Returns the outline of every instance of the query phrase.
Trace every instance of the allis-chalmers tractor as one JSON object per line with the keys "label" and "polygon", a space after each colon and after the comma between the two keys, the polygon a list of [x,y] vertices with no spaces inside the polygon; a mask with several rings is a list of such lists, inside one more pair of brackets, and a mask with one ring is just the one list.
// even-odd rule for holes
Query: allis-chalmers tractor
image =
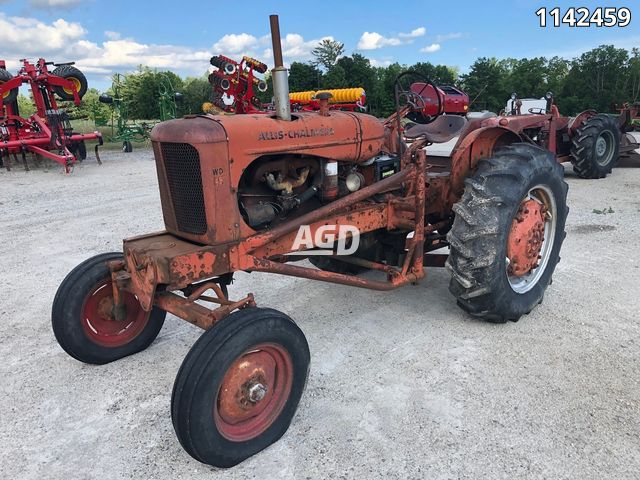
{"label": "allis-chalmers tractor", "polygon": [[[88,88],[84,74],[71,63],[55,64],[56,68],[50,73],[47,67],[53,63],[40,58],[34,65],[27,60],[22,60],[23,66],[15,77],[6,70],[6,62],[0,59],[0,160],[8,170],[11,164],[10,154],[17,162],[17,154],[21,154],[25,169],[29,170],[26,158],[27,152],[53,160],[61,164],[68,173],[78,159],[83,161],[86,157],[86,140],[98,140],[95,149],[96,160],[101,164],[97,149],[103,142],[101,134],[97,132],[86,134],[74,132],[66,112],[58,107],[55,96],[64,101],[73,101],[77,107]],[[29,85],[37,112],[28,118],[20,117],[17,100],[20,88],[24,83]]]}
{"label": "allis-chalmers tractor", "polygon": [[[166,231],[125,239],[123,252],[100,254],[77,266],[60,285],[52,306],[52,326],[59,344],[71,356],[85,363],[103,364],[143,350],[154,341],[168,312],[205,329],[182,363],[173,388],[171,414],[178,440],[189,454],[203,463],[230,468],[281,438],[291,422],[303,392],[311,357],[305,335],[290,317],[274,309],[257,307],[252,293],[232,300],[226,291],[234,272],[268,272],[383,291],[414,284],[425,277],[425,266],[445,266],[451,274],[450,290],[461,308],[473,316],[495,322],[515,321],[539,304],[555,270],[565,233],[567,183],[553,154],[502,125],[482,126],[483,119],[438,115],[442,108],[403,136],[400,119],[409,113],[425,109],[419,95],[402,85],[407,73],[396,79],[397,112],[383,122],[364,113],[329,110],[329,95],[319,94],[320,111],[291,113],[286,70],[283,66],[277,15],[270,17],[275,65],[273,71],[275,114],[195,115],[162,123],[153,128],[152,137]],[[461,136],[450,157],[429,157],[424,147],[456,137]],[[318,257],[318,249],[334,251],[335,255]],[[319,268],[294,262],[308,258]],[[448,255],[435,251],[448,246]]]}

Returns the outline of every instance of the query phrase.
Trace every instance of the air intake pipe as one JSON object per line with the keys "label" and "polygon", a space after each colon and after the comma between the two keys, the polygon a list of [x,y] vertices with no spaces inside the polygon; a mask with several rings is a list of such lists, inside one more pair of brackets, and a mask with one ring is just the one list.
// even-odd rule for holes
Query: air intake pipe
{"label": "air intake pipe", "polygon": [[291,113],[289,95],[288,72],[286,68],[284,68],[283,63],[281,41],[278,17],[277,15],[270,15],[270,24],[272,41],[272,45],[274,57],[274,68],[272,71],[272,77],[274,97],[275,110],[277,118],[287,121],[291,121]]}

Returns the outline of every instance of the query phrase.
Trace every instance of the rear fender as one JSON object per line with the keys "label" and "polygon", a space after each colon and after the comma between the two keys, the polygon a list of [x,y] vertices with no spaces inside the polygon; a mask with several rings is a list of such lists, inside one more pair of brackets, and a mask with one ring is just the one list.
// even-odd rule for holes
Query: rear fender
{"label": "rear fender", "polygon": [[479,160],[484,158],[488,158],[492,156],[495,149],[499,147],[522,141],[521,136],[516,132],[507,128],[495,126],[481,128],[474,130],[467,135],[457,144],[451,155],[451,182],[449,198],[451,203],[457,202],[462,195],[464,190],[464,181],[475,169]]}

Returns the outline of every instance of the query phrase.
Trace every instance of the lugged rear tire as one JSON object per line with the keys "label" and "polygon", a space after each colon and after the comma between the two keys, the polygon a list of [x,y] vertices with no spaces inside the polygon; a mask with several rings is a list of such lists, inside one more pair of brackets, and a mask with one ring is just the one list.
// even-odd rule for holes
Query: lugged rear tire
{"label": "lugged rear tire", "polygon": [[[452,275],[450,289],[460,307],[472,315],[493,322],[516,321],[542,301],[544,293],[551,280],[565,235],[565,223],[568,212],[566,201],[568,186],[563,179],[563,169],[552,153],[530,144],[515,144],[496,151],[493,157],[479,162],[476,174],[465,181],[465,191],[460,201],[453,208],[455,215],[452,229],[448,235],[451,251],[446,266]],[[551,232],[540,242],[540,253],[544,256],[538,268],[532,268],[524,275],[509,274],[510,262],[506,261],[509,246],[518,239],[511,239],[518,218],[522,218],[524,207],[530,205],[529,193],[536,198],[540,197],[539,203],[553,202],[555,214],[551,214],[555,221],[552,232],[551,222],[540,207],[545,232]]]}
{"label": "lugged rear tire", "polygon": [[619,127],[615,118],[604,114],[599,114],[588,119],[576,130],[572,138],[571,152],[573,169],[576,174],[582,178],[589,179],[603,178],[612,171],[619,159],[620,133]]}

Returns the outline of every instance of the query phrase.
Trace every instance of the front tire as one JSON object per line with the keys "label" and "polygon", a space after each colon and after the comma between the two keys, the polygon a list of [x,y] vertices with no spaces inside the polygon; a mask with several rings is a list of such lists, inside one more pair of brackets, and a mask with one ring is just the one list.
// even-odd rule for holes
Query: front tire
{"label": "front tire", "polygon": [[563,170],[552,153],[529,144],[516,144],[497,151],[493,158],[479,161],[477,173],[465,181],[465,191],[459,203],[454,206],[455,220],[448,236],[451,250],[446,266],[452,275],[450,290],[457,300],[458,305],[472,315],[494,322],[516,321],[542,301],[544,293],[551,280],[565,235],[565,223],[568,212],[566,201],[568,186],[563,179]]}
{"label": "front tire", "polygon": [[124,140],[123,143],[122,149],[123,153],[130,153],[134,150],[133,149],[132,143],[128,140]]}
{"label": "front tire", "polygon": [[172,395],[171,412],[175,432],[183,448],[198,461],[218,467],[228,468],[259,452],[279,439],[287,430],[295,413],[306,383],[310,359],[309,348],[303,333],[288,316],[276,310],[252,307],[244,309],[229,315],[201,336],[186,356],[176,378]]}
{"label": "front tire", "polygon": [[582,178],[589,179],[603,178],[612,171],[619,159],[620,135],[619,127],[615,118],[604,114],[600,114],[586,120],[575,132],[573,136],[571,150],[573,169],[576,174]]}
{"label": "front tire", "polygon": [[122,260],[123,254],[114,252],[98,255],[83,262],[68,274],[59,287],[52,306],[52,328],[57,341],[69,355],[82,362],[92,364],[105,364],[146,349],[155,339],[162,327],[167,312],[155,308],[150,312],[144,312],[135,296],[127,292],[123,292],[127,313],[126,319],[122,321],[115,320],[110,312],[113,302],[110,271],[106,263],[113,260]]}

